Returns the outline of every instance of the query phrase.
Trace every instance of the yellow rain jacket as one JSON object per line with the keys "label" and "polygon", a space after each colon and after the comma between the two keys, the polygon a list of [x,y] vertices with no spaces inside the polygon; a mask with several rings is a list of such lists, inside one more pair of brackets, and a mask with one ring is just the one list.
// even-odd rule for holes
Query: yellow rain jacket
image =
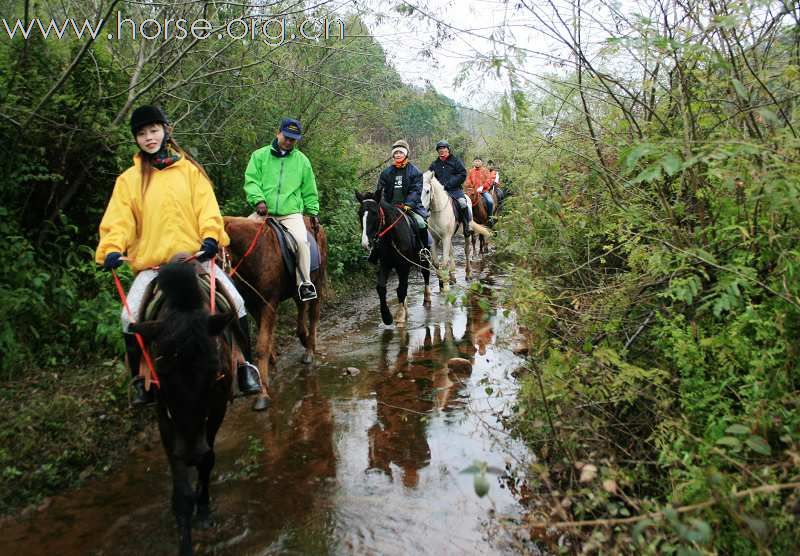
{"label": "yellow rain jacket", "polygon": [[227,246],[229,242],[216,198],[210,183],[195,165],[183,158],[162,170],[153,168],[144,200],[141,189],[141,163],[137,154],[134,158],[134,165],[118,177],[110,200],[100,225],[100,241],[96,251],[95,261],[102,265],[108,253],[115,252],[126,253],[135,272],[168,262],[171,257],[180,252],[194,253],[198,251],[204,238],[213,238],[222,246]]}

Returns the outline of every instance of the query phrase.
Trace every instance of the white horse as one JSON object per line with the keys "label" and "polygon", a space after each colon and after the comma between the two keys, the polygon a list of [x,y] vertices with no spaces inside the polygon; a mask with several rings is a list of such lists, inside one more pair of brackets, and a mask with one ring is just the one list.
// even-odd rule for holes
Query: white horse
{"label": "white horse", "polygon": [[[455,282],[455,260],[453,255],[452,242],[453,237],[461,225],[456,219],[452,206],[451,198],[439,181],[435,177],[433,171],[428,171],[423,174],[423,186],[422,203],[430,212],[428,225],[433,241],[431,248],[432,259],[438,270],[440,290],[448,291],[450,282]],[[472,221],[471,230],[485,237],[490,237],[491,233],[489,229]],[[470,254],[470,241],[465,241],[466,276],[471,275]],[[443,254],[440,262],[437,255],[439,246]]]}

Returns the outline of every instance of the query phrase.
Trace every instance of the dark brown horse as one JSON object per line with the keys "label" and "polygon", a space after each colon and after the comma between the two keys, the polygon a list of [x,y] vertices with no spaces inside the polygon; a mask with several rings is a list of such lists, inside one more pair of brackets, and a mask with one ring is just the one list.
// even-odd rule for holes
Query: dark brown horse
{"label": "dark brown horse", "polygon": [[[263,220],[237,217],[224,217],[225,229],[231,240],[229,248],[233,265],[238,270],[233,278],[239,291],[245,300],[247,308],[258,324],[258,334],[255,354],[262,381],[262,393],[256,401],[255,409],[266,409],[270,403],[268,383],[270,366],[276,361],[274,346],[274,333],[278,306],[282,300],[293,298],[297,306],[297,335],[305,350],[302,362],[308,364],[312,363],[316,346],[317,328],[320,316],[320,298],[305,302],[299,300],[294,272],[289,273],[285,268],[281,253],[279,240],[273,228]],[[305,218],[306,227],[314,236],[319,247],[320,255],[319,269],[311,273],[311,280],[320,294],[324,291],[327,260],[327,242],[324,229],[313,230],[310,221]],[[242,258],[252,245],[252,249],[248,255]],[[255,245],[253,240],[258,236]]]}
{"label": "dark brown horse", "polygon": [[[469,199],[472,203],[473,217],[474,222],[485,227],[489,227],[489,221],[488,208],[482,194],[472,190],[468,195]],[[480,253],[484,254],[488,252],[486,237],[482,234],[473,234],[471,239],[472,247],[472,251],[475,252],[476,242],[476,236],[479,236],[480,246]]]}
{"label": "dark brown horse", "polygon": [[[165,300],[153,320],[131,325],[131,331],[141,334],[151,355],[160,384],[156,394],[159,428],[163,446],[169,461],[173,483],[172,506],[179,533],[179,555],[192,555],[191,522],[196,507],[199,521],[206,522],[209,517],[209,477],[215,462],[214,439],[225,415],[232,384],[232,362],[229,345],[218,337],[233,319],[234,313],[211,315],[198,282],[195,265],[186,263],[173,263],[161,267],[157,280]],[[196,467],[199,473],[196,490],[192,488],[189,476],[189,467]]]}

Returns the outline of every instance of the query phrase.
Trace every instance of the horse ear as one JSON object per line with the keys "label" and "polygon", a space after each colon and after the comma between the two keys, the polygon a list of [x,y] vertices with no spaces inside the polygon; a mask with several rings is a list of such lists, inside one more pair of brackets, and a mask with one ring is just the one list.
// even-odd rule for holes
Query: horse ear
{"label": "horse ear", "polygon": [[232,312],[226,312],[228,313],[217,314],[209,316],[208,323],[208,331],[210,336],[215,336],[220,335],[223,331],[233,319],[234,313]]}
{"label": "horse ear", "polygon": [[356,200],[360,203],[363,201],[363,197],[361,193],[357,191],[355,191],[355,196]]}
{"label": "horse ear", "polygon": [[145,342],[149,342],[160,335],[163,329],[163,321],[145,321],[143,322],[131,324],[129,328],[131,332],[140,334]]}

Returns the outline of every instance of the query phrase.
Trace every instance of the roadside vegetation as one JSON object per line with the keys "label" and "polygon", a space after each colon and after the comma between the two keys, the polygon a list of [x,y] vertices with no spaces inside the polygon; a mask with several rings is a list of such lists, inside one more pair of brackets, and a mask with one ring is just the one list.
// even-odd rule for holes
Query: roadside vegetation
{"label": "roadside vegetation", "polygon": [[604,2],[520,10],[567,52],[557,73],[533,77],[508,59],[497,62],[510,77],[512,91],[498,106],[503,128],[490,145],[513,190],[499,229],[501,252],[512,272],[510,299],[527,331],[531,352],[515,419],[516,431],[542,457],[527,472],[530,519],[520,527],[562,551],[648,553],[795,554],[800,533],[800,367],[797,338],[800,325],[800,103],[800,11],[790,2],[663,2],[655,0],[633,7]]}

